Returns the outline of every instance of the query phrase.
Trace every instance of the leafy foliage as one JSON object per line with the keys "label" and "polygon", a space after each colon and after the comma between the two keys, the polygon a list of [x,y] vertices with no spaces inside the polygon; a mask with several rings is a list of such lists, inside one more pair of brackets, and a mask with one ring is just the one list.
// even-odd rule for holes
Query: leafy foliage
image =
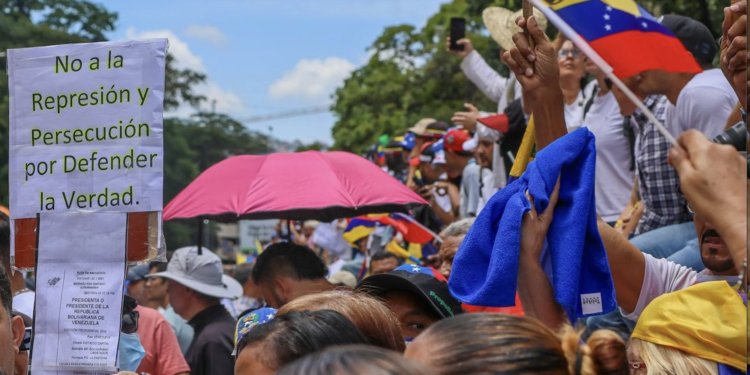
{"label": "leafy foliage", "polygon": [[[164,171],[164,203],[169,202],[204,170],[228,157],[243,154],[262,154],[270,152],[269,141],[266,135],[250,131],[237,121],[223,114],[200,113],[189,119],[167,118],[164,123],[164,152],[165,156]],[[164,223],[164,232],[169,248],[172,249],[195,244],[195,232],[197,225],[195,220],[178,220]]]}
{"label": "leafy foliage", "polygon": [[295,152],[301,152],[313,150],[316,151],[325,151],[328,149],[328,145],[318,141],[316,141],[310,144],[300,146],[296,148]]}
{"label": "leafy foliage", "polygon": [[[445,39],[449,33],[450,17],[465,17],[467,22],[467,36],[484,59],[503,76],[508,76],[508,70],[499,60],[500,48],[491,38],[484,26],[481,15],[483,10],[491,5],[516,10],[522,7],[522,0],[452,0],[442,5],[438,13],[429,18],[422,30],[410,25],[389,26],[367,49],[373,55],[366,65],[354,71],[333,96],[335,103],[332,109],[338,119],[333,127],[334,149],[345,150],[361,154],[383,134],[399,135],[422,118],[431,117],[447,122],[454,112],[464,110],[463,103],[467,102],[476,105],[480,110],[495,111],[496,104],[489,101],[460,71],[460,59],[451,55],[445,50]],[[656,16],[671,13],[684,15],[699,20],[709,26],[715,36],[719,37],[723,14],[720,9],[727,4],[718,0],[642,0],[637,2]],[[554,27],[549,27],[548,34],[555,35]]]}

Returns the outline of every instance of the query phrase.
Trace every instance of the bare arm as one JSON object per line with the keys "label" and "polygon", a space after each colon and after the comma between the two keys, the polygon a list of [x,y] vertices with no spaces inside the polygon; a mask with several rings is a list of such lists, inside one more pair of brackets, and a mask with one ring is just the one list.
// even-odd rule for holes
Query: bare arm
{"label": "bare arm", "polygon": [[564,312],[560,305],[556,303],[553,289],[540,263],[540,259],[545,239],[550,225],[553,219],[553,214],[559,195],[559,180],[549,200],[548,208],[542,213],[538,214],[533,204],[533,200],[527,192],[526,198],[532,203],[530,211],[524,215],[522,223],[521,244],[519,261],[518,292],[525,314],[537,318],[549,328],[555,330],[559,329],[567,320]]}
{"label": "bare arm", "polygon": [[598,224],[599,232],[606,250],[608,262],[614,283],[618,305],[627,311],[634,311],[636,307],[641,291],[645,273],[645,257],[641,251],[613,228],[611,227],[600,218],[598,218]]}
{"label": "bare arm", "polygon": [[628,224],[635,219],[636,204],[639,202],[638,185],[638,177],[636,176],[634,180],[630,199],[628,203],[623,210],[618,218],[615,228],[623,235],[627,237],[630,232],[629,228],[633,226]]}

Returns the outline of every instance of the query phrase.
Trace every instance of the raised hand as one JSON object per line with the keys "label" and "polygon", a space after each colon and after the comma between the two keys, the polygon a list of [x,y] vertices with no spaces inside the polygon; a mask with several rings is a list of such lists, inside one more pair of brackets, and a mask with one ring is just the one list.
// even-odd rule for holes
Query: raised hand
{"label": "raised hand", "polygon": [[463,58],[465,57],[473,51],[475,50],[470,40],[466,38],[459,39],[457,42],[458,45],[462,45],[464,46],[463,50],[451,50],[450,47],[451,40],[449,36],[446,39],[446,50],[450,53],[456,56]]}
{"label": "raised hand", "polygon": [[534,42],[535,46],[531,48],[526,37],[523,33],[517,33],[513,35],[515,47],[503,54],[503,60],[515,73],[525,92],[533,96],[541,91],[552,89],[559,90],[559,67],[555,50],[552,43],[532,15],[527,22],[523,17],[519,17],[516,22],[518,26],[522,28],[528,25],[529,32]]}

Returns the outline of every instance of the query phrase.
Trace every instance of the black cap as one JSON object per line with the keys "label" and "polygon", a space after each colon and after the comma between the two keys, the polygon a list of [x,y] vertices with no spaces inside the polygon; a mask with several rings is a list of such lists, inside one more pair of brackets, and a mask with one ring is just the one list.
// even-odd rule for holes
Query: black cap
{"label": "black cap", "polygon": [[432,162],[435,158],[436,154],[432,146],[433,143],[425,143],[422,148],[420,154],[419,158],[420,162],[428,163],[432,163]]}
{"label": "black cap", "polygon": [[661,24],[668,28],[682,43],[687,50],[691,53],[699,64],[703,66],[712,64],[715,57],[718,52],[719,47],[710,30],[702,23],[691,18],[678,15],[666,15],[661,19]]}
{"label": "black cap", "polygon": [[433,309],[434,313],[442,318],[447,318],[464,312],[461,303],[451,295],[445,277],[431,267],[423,267],[415,265],[403,265],[388,273],[370,276],[360,282],[355,289],[366,292],[377,297],[392,291],[400,291],[413,293]]}

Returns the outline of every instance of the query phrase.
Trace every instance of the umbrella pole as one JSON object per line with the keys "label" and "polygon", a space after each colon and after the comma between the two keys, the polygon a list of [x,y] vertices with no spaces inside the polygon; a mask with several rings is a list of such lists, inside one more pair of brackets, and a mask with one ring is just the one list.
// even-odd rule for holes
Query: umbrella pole
{"label": "umbrella pole", "polygon": [[203,237],[203,218],[199,216],[198,221],[198,240],[197,238],[198,246],[198,255],[202,255]]}

